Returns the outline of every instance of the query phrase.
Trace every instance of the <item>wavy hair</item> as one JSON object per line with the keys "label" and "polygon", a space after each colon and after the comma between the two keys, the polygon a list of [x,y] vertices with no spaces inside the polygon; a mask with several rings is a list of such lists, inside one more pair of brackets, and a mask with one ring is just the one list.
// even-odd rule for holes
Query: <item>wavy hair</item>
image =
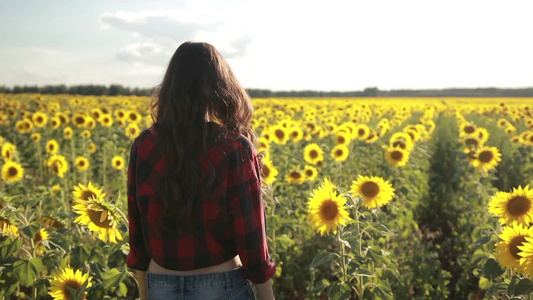
{"label": "wavy hair", "polygon": [[200,177],[201,169],[199,152],[205,157],[209,165],[208,189],[212,184],[214,177],[214,168],[207,157],[208,133],[208,119],[220,123],[227,133],[246,136],[255,146],[256,138],[250,124],[253,113],[253,108],[249,97],[222,56],[212,45],[205,43],[185,42],[178,47],[171,59],[162,82],[155,90],[152,99],[152,117],[158,134],[157,144],[167,162],[167,170],[160,181],[160,193],[164,206],[162,221],[166,224],[177,225],[179,235],[194,235],[193,218],[194,202],[198,199],[200,190]]}

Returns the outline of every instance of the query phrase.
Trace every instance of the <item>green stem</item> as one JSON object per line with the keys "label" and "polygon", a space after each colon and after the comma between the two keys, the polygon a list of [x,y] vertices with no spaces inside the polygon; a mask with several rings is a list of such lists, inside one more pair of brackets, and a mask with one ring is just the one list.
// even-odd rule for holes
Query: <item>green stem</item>
{"label": "green stem", "polygon": [[342,238],[341,239],[342,233],[342,228],[339,224],[338,228],[337,233],[338,240],[340,245],[341,253],[341,263],[343,282],[346,283],[347,281],[347,272],[345,258],[345,248],[344,243],[341,242]]}

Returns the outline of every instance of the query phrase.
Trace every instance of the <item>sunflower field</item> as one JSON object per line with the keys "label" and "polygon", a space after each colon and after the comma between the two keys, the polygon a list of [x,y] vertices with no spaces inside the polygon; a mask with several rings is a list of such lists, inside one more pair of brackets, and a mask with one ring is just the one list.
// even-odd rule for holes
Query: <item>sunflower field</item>
{"label": "sunflower field", "polygon": [[[273,280],[276,299],[530,299],[533,291],[533,98],[488,98],[385,98],[291,99],[253,99],[255,111],[253,125],[259,139],[257,149],[263,157],[262,177],[270,252],[278,268]],[[0,94],[0,299],[133,299],[138,297],[136,274],[126,267],[126,256],[129,251],[126,186],[129,149],[134,138],[151,125],[149,98],[130,96],[109,97],[25,94]]]}

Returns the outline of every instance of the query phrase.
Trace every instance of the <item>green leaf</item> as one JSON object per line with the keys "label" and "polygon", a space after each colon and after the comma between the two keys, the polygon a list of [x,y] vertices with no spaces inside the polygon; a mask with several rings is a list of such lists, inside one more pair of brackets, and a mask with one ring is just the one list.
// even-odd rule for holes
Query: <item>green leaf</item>
{"label": "green leaf", "polygon": [[40,228],[41,226],[39,222],[33,222],[28,225],[22,228],[22,232],[28,237],[33,239]]}
{"label": "green leaf", "polygon": [[324,278],[315,285],[315,287],[310,291],[313,293],[319,293],[321,292],[330,285],[330,282],[326,279]]}
{"label": "green leaf", "polygon": [[363,268],[359,268],[358,270],[357,268],[356,274],[360,276],[367,276],[372,277],[375,275],[370,271],[368,270]]}
{"label": "green leaf", "polygon": [[337,254],[332,252],[323,251],[316,254],[313,259],[310,266],[311,268],[315,268],[322,265],[329,266],[339,258]]}
{"label": "green leaf", "polygon": [[379,297],[382,299],[393,299],[393,295],[389,284],[385,281],[381,281],[374,289],[374,293]]}
{"label": "green leaf", "polygon": [[491,281],[504,273],[504,271],[500,266],[494,259],[491,258],[486,261],[484,268],[484,272],[488,279],[489,280]]}
{"label": "green leaf", "polygon": [[382,254],[382,249],[378,246],[371,246],[369,249],[368,247],[367,256],[370,258],[375,262],[377,262],[381,261],[383,253]]}
{"label": "green leaf", "polygon": [[113,268],[105,273],[103,276],[103,286],[106,290],[112,287],[118,286],[126,277],[127,273],[125,268]]}
{"label": "green leaf", "polygon": [[29,260],[20,260],[15,262],[13,266],[15,275],[19,281],[23,286],[32,286],[38,274],[42,269],[42,262],[40,258],[36,257]]}
{"label": "green leaf", "polygon": [[490,242],[490,241],[492,237],[487,235],[488,236],[484,236],[478,239],[474,244],[476,246],[482,245],[487,243]]}
{"label": "green leaf", "polygon": [[513,295],[516,296],[525,295],[533,292],[533,281],[529,279],[521,279],[515,287]]}
{"label": "green leaf", "polygon": [[349,299],[351,295],[351,289],[348,284],[339,282],[335,282],[331,284],[329,289],[328,294],[329,299]]}
{"label": "green leaf", "polygon": [[22,239],[18,239],[8,238],[6,240],[2,241],[0,241],[0,262],[5,260],[11,256],[14,253],[19,250],[22,244]]}
{"label": "green leaf", "polygon": [[16,289],[18,285],[18,281],[16,277],[14,276],[12,272],[0,272],[0,286],[3,288],[0,288],[0,299],[8,299],[12,292]]}

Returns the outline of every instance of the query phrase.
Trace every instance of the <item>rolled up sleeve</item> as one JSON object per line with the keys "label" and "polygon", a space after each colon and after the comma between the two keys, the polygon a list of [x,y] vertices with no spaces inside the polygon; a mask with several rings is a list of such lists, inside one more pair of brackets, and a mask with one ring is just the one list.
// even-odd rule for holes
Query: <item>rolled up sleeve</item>
{"label": "rolled up sleeve", "polygon": [[241,137],[240,141],[242,146],[231,154],[230,163],[229,165],[230,169],[228,180],[228,193],[229,209],[233,222],[233,231],[236,249],[243,264],[242,273],[245,278],[256,284],[264,283],[268,280],[275,274],[276,268],[269,254],[267,241],[265,209],[261,193],[261,188],[259,162],[255,152],[247,139]]}
{"label": "rolled up sleeve", "polygon": [[136,182],[137,178],[136,175],[137,157],[138,143],[134,142],[131,149],[128,166],[127,181],[128,214],[129,224],[129,237],[130,251],[127,257],[127,266],[132,269],[143,271],[147,271],[150,260],[144,241],[142,226],[141,216],[136,199]]}

